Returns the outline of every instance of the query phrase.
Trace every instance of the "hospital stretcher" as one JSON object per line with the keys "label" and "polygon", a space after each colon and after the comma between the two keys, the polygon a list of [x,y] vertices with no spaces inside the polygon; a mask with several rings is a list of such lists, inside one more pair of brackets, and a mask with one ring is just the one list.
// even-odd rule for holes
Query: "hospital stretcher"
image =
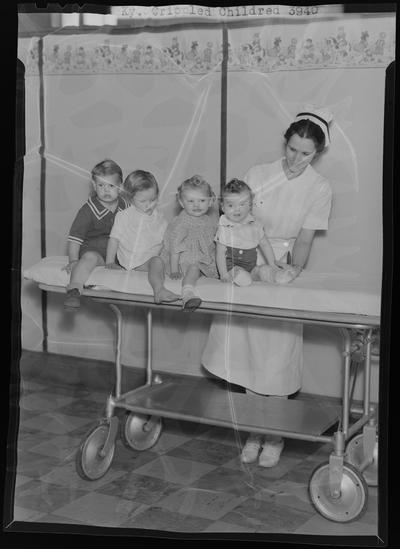
{"label": "hospital stretcher", "polygon": [[[284,437],[332,444],[333,449],[328,461],[317,466],[309,480],[309,496],[316,510],[327,519],[339,522],[349,522],[360,517],[366,510],[368,498],[368,486],[378,485],[378,455],[377,410],[370,397],[372,345],[379,333],[379,314],[360,314],[356,312],[321,311],[272,307],[261,305],[203,300],[201,307],[194,313],[181,313],[181,305],[177,303],[155,305],[150,293],[132,293],[132,286],[128,294],[120,290],[127,285],[119,284],[119,291],[98,287],[85,289],[83,296],[109,306],[116,317],[115,387],[107,400],[105,417],[86,435],[76,455],[76,468],[80,476],[88,480],[96,480],[106,474],[112,464],[118,433],[126,445],[136,451],[144,451],[155,445],[162,431],[162,418],[170,418],[235,429],[247,432],[280,435]],[[219,314],[239,316],[247,318],[277,319],[309,325],[330,326],[339,330],[343,340],[343,357],[342,404],[333,404],[327,399],[281,399],[272,397],[263,399],[218,388],[204,378],[154,374],[152,366],[152,313],[154,308],[176,310],[178,314]],[[122,367],[121,358],[123,318],[121,308],[145,307],[147,319],[147,356],[146,381],[144,385],[124,393],[121,389]],[[364,370],[363,398],[360,405],[355,405],[352,400],[357,371],[360,364]],[[66,288],[36,279],[42,291],[64,293]],[[126,411],[121,421],[115,411],[119,408]],[[118,273],[113,273],[114,280],[118,280]]]}

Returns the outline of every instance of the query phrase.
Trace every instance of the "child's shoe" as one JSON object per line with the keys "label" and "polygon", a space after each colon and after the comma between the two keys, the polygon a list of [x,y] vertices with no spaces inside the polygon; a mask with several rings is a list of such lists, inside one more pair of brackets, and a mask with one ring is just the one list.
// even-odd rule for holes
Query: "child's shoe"
{"label": "child's shoe", "polygon": [[267,440],[264,442],[262,451],[259,457],[259,465],[262,467],[273,467],[277,465],[279,461],[281,453],[283,449],[284,445],[283,439],[278,440]]}
{"label": "child's shoe", "polygon": [[76,288],[72,288],[74,289],[67,290],[67,296],[65,300],[64,301],[64,308],[69,311],[74,311],[80,308],[80,291]]}
{"label": "child's shoe", "polygon": [[252,463],[256,461],[260,452],[262,445],[262,436],[260,435],[250,434],[242,450],[241,455],[241,463]]}
{"label": "child's shoe", "polygon": [[185,286],[182,290],[182,298],[183,310],[188,311],[193,311],[200,306],[202,302],[201,298],[196,295],[192,286]]}
{"label": "child's shoe", "polygon": [[248,286],[252,284],[252,279],[250,273],[239,267],[235,266],[232,270],[233,280],[234,283],[239,286]]}

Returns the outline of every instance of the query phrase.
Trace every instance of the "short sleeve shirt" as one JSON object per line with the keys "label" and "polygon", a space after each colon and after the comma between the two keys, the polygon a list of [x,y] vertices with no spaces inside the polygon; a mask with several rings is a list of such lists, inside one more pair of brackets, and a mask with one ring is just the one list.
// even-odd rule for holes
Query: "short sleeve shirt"
{"label": "short sleeve shirt", "polygon": [[99,200],[96,195],[89,198],[85,204],[79,210],[72,224],[68,238],[68,242],[74,242],[81,245],[90,241],[90,240],[104,237],[108,239],[117,213],[122,211],[129,206],[127,201],[121,197],[118,197],[118,202],[117,209],[113,212],[104,206]]}
{"label": "short sleeve shirt", "polygon": [[124,268],[130,270],[142,265],[153,256],[157,256],[160,252],[165,231],[167,226],[167,222],[163,214],[156,209],[149,215],[143,213],[137,210],[132,204],[130,207],[120,212],[116,216],[115,221],[110,236],[119,241],[117,252],[118,261]]}
{"label": "short sleeve shirt", "polygon": [[332,192],[328,180],[313,169],[309,164],[302,174],[292,179],[287,179],[282,167],[282,159],[272,163],[254,166],[246,174],[243,179],[247,183],[254,193],[253,212],[254,218],[261,222],[269,238],[282,238],[287,239],[296,238],[302,228],[316,230],[326,230],[328,226],[328,221],[331,208]]}
{"label": "short sleeve shirt", "polygon": [[265,235],[263,227],[260,222],[255,220],[253,216],[250,214],[240,223],[234,222],[228,219],[225,215],[220,215],[219,224],[215,238],[215,241],[229,247],[243,249],[252,249],[257,247],[262,239]]}

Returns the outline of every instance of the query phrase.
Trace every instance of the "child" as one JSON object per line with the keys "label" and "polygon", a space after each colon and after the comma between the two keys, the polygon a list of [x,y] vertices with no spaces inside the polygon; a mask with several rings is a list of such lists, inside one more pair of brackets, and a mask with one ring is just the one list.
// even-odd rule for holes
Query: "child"
{"label": "child", "polygon": [[201,299],[195,294],[195,284],[201,274],[214,278],[218,277],[215,261],[215,248],[214,239],[216,228],[216,222],[207,214],[215,196],[210,186],[200,175],[194,175],[179,186],[177,194],[178,201],[183,209],[168,225],[164,238],[161,256],[166,266],[167,272],[172,279],[179,279],[183,277],[182,286],[182,292],[183,310],[195,310],[201,303]]}
{"label": "child", "polygon": [[[262,224],[254,218],[251,212],[252,208],[252,191],[245,182],[238,179],[233,179],[224,186],[221,195],[221,206],[224,213],[220,218],[215,240],[217,244],[216,257],[217,265],[221,280],[225,282],[233,282],[240,286],[249,286],[253,280],[260,280],[264,282],[272,282],[285,283],[295,278],[295,273],[290,267],[284,268],[275,264],[275,258],[273,250],[264,231]],[[260,248],[269,265],[256,266],[257,258],[257,247]]]}
{"label": "child", "polygon": [[159,303],[164,301],[169,302],[179,300],[179,296],[171,292],[164,287],[164,264],[158,255],[160,251],[167,223],[162,213],[158,211],[157,207],[159,188],[155,177],[149,172],[137,169],[128,175],[124,183],[124,188],[131,198],[131,206],[116,215],[108,243],[106,258],[106,268],[144,271],[148,271],[148,277],[154,293],[154,302]]}
{"label": "child", "polygon": [[117,212],[125,209],[128,204],[120,195],[122,188],[122,170],[114,161],[106,159],[95,166],[91,173],[91,181],[95,192],[79,210],[71,227],[68,238],[68,251],[69,263],[63,269],[71,273],[70,282],[67,288],[67,297],[64,302],[65,309],[72,312],[80,307],[80,297],[84,285],[94,268],[105,263],[108,238]]}

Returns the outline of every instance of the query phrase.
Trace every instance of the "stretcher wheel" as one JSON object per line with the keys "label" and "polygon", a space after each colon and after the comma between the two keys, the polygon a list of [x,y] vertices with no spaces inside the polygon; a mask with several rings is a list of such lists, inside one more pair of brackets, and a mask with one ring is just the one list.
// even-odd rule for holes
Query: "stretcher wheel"
{"label": "stretcher wheel", "polygon": [[343,473],[340,490],[341,492],[340,496],[336,498],[331,495],[329,483],[329,461],[317,467],[312,474],[309,485],[309,493],[311,501],[316,510],[324,517],[330,520],[338,522],[351,522],[361,517],[366,510],[368,501],[368,488],[362,474],[354,467],[347,463],[343,463]]}
{"label": "stretcher wheel", "polygon": [[[352,465],[359,469],[364,461],[363,434],[359,434],[352,438],[348,443],[346,447],[346,460]],[[373,452],[373,462],[365,468],[362,472],[368,486],[378,486],[378,437],[376,437],[376,441]]]}
{"label": "stretcher wheel", "polygon": [[125,445],[135,450],[142,451],[146,450],[154,446],[158,440],[160,436],[162,428],[162,422],[160,417],[128,413],[121,422],[121,439]]}
{"label": "stretcher wheel", "polygon": [[82,443],[76,454],[76,468],[79,475],[86,480],[97,480],[106,474],[111,464],[114,454],[116,444],[112,444],[107,454],[103,455],[101,453],[108,436],[109,427],[105,422],[92,429]]}

